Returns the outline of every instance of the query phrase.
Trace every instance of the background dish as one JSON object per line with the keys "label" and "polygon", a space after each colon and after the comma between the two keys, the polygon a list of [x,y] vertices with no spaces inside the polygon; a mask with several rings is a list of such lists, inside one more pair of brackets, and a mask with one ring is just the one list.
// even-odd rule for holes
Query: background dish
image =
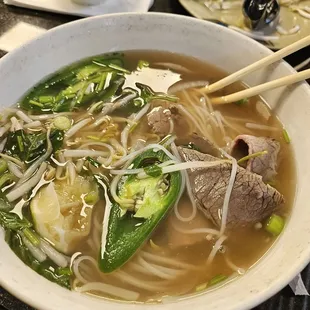
{"label": "background dish", "polygon": [[[296,34],[286,35],[280,35],[279,33],[275,32],[267,35],[279,36],[279,40],[263,41],[260,42],[272,49],[280,49],[310,34],[310,19],[303,17],[297,12],[292,12],[288,7],[281,6],[280,18],[281,20],[281,26],[285,29],[292,29],[294,26],[299,25],[300,29]],[[215,10],[211,11],[206,5],[210,1],[200,0],[179,0],[183,7],[187,10],[194,16],[201,19],[214,20],[225,23],[229,25],[237,27],[244,26],[243,20],[243,16],[242,12],[241,7],[234,8],[227,10]],[[307,0],[302,2],[299,6],[310,6],[310,1]],[[239,2],[237,1],[225,1],[228,2]]]}

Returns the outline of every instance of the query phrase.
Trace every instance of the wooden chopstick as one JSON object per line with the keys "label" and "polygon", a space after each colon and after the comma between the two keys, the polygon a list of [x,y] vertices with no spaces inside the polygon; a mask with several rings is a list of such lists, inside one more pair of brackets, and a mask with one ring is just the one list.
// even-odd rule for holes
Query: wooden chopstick
{"label": "wooden chopstick", "polygon": [[225,104],[233,102],[236,102],[240,100],[258,95],[266,91],[274,89],[280,87],[296,83],[306,79],[310,78],[310,69],[308,69],[298,73],[283,77],[276,80],[265,83],[233,94],[225,96],[215,98],[211,98],[211,102],[214,104]]}
{"label": "wooden chopstick", "polygon": [[227,86],[239,80],[246,75],[254,71],[263,67],[271,64],[309,45],[310,45],[310,35],[268,56],[240,70],[202,89],[202,91],[207,94],[214,92]]}

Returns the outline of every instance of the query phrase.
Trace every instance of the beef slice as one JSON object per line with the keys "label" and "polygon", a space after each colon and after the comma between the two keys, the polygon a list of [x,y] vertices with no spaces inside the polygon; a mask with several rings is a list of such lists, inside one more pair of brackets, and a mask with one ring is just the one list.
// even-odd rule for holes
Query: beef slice
{"label": "beef slice", "polygon": [[239,135],[233,142],[231,150],[231,155],[238,160],[248,155],[251,155],[258,152],[267,151],[267,154],[261,155],[250,159],[246,161],[244,166],[247,170],[251,172],[256,173],[262,176],[264,182],[268,182],[274,178],[276,174],[278,154],[280,150],[280,144],[275,139],[263,137],[258,137],[250,135]]}
{"label": "beef slice", "polygon": [[[261,176],[238,166],[235,180],[230,198],[227,219],[227,228],[231,228],[245,226],[259,222],[265,219],[284,204],[284,198],[276,189],[264,183]],[[231,174],[232,166],[230,162],[225,161],[216,166],[205,168],[195,168],[187,170],[192,190],[197,206],[205,215],[209,219],[217,226],[221,227],[221,214],[225,195]],[[182,159],[187,162],[194,161],[217,161],[220,159],[210,155],[201,153],[197,151],[181,147],[178,148]]]}

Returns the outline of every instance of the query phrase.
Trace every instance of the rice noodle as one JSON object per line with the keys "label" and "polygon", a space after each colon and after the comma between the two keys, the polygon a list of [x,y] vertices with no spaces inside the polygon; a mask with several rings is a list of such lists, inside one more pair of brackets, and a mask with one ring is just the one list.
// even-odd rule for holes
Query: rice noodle
{"label": "rice noodle", "polygon": [[186,229],[182,229],[176,225],[172,225],[175,230],[183,234],[204,234],[208,235],[209,234],[217,236],[221,235],[220,234],[220,232],[218,230],[210,228],[204,228]]}
{"label": "rice noodle", "polygon": [[264,130],[275,131],[279,131],[280,129],[278,128],[265,125],[258,124],[252,123],[247,123],[246,122],[245,127],[252,129]]}
{"label": "rice noodle", "polygon": [[98,151],[83,149],[85,150],[65,150],[63,153],[63,154],[65,158],[69,157],[78,158],[89,157],[87,156],[94,157],[110,155],[106,152],[102,151]]}
{"label": "rice noodle", "polygon": [[16,187],[7,194],[6,197],[10,203],[21,197],[37,185],[46,169],[47,169],[47,163],[43,162],[38,170],[32,178],[31,178],[26,182]]}
{"label": "rice noodle", "polygon": [[168,266],[171,266],[177,269],[191,269],[193,270],[198,269],[196,266],[183,262],[170,258],[144,251],[141,251],[140,254],[144,258],[154,262],[155,263],[157,263]]}
{"label": "rice noodle", "polygon": [[16,117],[11,117],[11,129],[9,129],[13,132],[17,131],[22,129],[23,127],[20,122]]}
{"label": "rice noodle", "polygon": [[9,171],[18,178],[19,178],[19,179],[23,177],[23,173],[20,170],[16,164],[10,161],[7,162]]}
{"label": "rice noodle", "polygon": [[104,293],[109,295],[123,299],[130,301],[135,301],[139,299],[140,294],[137,292],[125,289],[108,284],[107,284],[100,282],[90,282],[80,287],[76,287],[75,290],[78,292],[83,293],[93,291]]}
{"label": "rice noodle", "polygon": [[207,260],[207,265],[211,264],[214,258],[218,251],[221,247],[223,242],[227,239],[227,236],[223,235],[216,241],[216,242]]}
{"label": "rice noodle", "polygon": [[63,268],[68,266],[68,260],[64,255],[60,253],[55,249],[46,241],[42,239],[41,239],[40,243],[40,247],[43,252],[57,265]]}
{"label": "rice noodle", "polygon": [[79,122],[74,125],[67,131],[65,135],[66,139],[70,138],[71,137],[76,134],[76,133],[90,122],[93,120],[91,118],[87,118]]}
{"label": "rice noodle", "polygon": [[137,278],[121,270],[119,270],[116,272],[110,275],[118,279],[135,287],[145,290],[153,292],[161,291],[165,288],[164,287],[162,283],[157,283],[153,281],[152,282],[150,281],[140,280]]}
{"label": "rice noodle", "polygon": [[159,267],[157,266],[147,262],[141,257],[139,257],[138,260],[137,260],[140,265],[146,269],[151,271],[154,275],[160,278],[168,280],[175,279],[176,275],[177,274],[171,274],[167,273],[162,270],[156,267]]}

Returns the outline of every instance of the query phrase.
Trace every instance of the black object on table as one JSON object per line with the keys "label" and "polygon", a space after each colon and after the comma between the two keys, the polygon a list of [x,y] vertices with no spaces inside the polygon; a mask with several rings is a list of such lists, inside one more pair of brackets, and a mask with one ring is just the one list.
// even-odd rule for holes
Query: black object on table
{"label": "black object on table", "polygon": [[[13,26],[19,22],[25,22],[47,29],[49,29],[57,26],[77,19],[76,17],[50,13],[14,7],[8,7],[0,0],[0,36]],[[305,310],[310,309],[310,301],[308,296],[295,296],[288,286],[277,294],[253,310]],[[33,310],[33,309],[17,299],[0,287],[0,310]],[[153,5],[151,11],[163,12],[186,15],[190,14],[179,4],[178,0],[155,0]],[[287,61],[293,66],[299,64],[310,56],[310,47],[308,47],[286,58]],[[310,265],[308,265],[306,269],[302,272],[302,277],[309,292],[310,290]],[[0,58],[5,55],[5,52],[0,50]]]}

